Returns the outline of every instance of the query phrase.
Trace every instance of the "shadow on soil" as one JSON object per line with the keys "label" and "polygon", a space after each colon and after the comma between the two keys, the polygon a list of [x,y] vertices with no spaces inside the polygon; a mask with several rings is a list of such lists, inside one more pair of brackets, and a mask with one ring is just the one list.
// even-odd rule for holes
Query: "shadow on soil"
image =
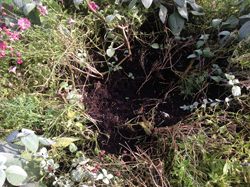
{"label": "shadow on soil", "polygon": [[[159,72],[154,72],[146,79],[147,76],[145,72],[149,72],[154,62],[153,57],[150,62],[150,58],[145,66],[149,68],[143,69],[137,56],[133,56],[133,60],[132,62],[128,60],[123,62],[121,70],[109,74],[109,77],[104,80],[88,80],[93,85],[85,88],[85,92],[88,95],[84,97],[83,102],[88,110],[88,114],[98,122],[99,127],[102,132],[109,135],[109,137],[100,134],[98,141],[101,149],[103,149],[110,153],[117,154],[122,153],[121,144],[125,146],[125,141],[133,151],[135,149],[135,145],[138,141],[137,137],[141,135],[145,137],[145,133],[142,128],[138,125],[133,126],[133,131],[130,125],[124,125],[125,123],[134,124],[146,120],[153,122],[154,127],[159,127],[170,126],[175,124],[186,117],[188,113],[178,108],[188,102],[183,100],[183,96],[179,95],[180,91],[177,89],[172,90],[178,79],[170,70],[164,72],[164,74],[159,74]],[[135,76],[132,78],[127,75],[131,73]],[[168,96],[164,101],[165,94],[169,92]]]}

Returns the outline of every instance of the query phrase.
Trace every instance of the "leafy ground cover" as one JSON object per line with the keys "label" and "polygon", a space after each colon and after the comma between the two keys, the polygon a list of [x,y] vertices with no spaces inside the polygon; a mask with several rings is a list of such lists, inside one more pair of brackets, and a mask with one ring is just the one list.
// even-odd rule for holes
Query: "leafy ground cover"
{"label": "leafy ground cover", "polygon": [[200,1],[188,0],[154,1],[150,0],[132,1],[64,1],[36,1],[15,0],[1,2],[1,12],[0,73],[1,77],[0,116],[0,186],[181,186],[249,186],[250,161],[249,142],[250,114],[249,95],[249,65],[250,3],[246,0],[235,2],[231,0],[225,1]]}

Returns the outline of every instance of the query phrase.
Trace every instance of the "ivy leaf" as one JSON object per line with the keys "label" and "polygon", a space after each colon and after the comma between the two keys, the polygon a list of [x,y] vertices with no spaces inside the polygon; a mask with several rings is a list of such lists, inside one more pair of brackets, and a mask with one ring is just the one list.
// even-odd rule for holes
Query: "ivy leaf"
{"label": "ivy leaf", "polygon": [[34,3],[29,3],[25,5],[23,9],[24,14],[27,15],[35,8],[36,4]]}
{"label": "ivy leaf", "polygon": [[20,9],[22,9],[26,4],[31,3],[31,0],[12,0],[15,5]]}
{"label": "ivy leaf", "polygon": [[45,138],[41,136],[39,137],[38,138],[41,144],[46,145],[52,145],[56,143],[57,142],[55,142],[50,139]]}
{"label": "ivy leaf", "polygon": [[209,34],[202,34],[200,38],[198,39],[208,40],[209,38]]}
{"label": "ivy leaf", "polygon": [[248,9],[248,8],[250,5],[250,1],[248,0],[243,0],[240,11],[239,12],[239,13],[243,12]]}
{"label": "ivy leaf", "polygon": [[212,79],[217,82],[220,82],[221,78],[218,76],[211,76]]}
{"label": "ivy leaf", "polygon": [[69,85],[68,84],[67,82],[62,82],[61,84],[60,82],[60,87],[65,88]]}
{"label": "ivy leaf", "polygon": [[234,28],[238,25],[239,21],[237,17],[233,15],[232,15],[224,22],[222,22],[221,27],[224,28]]}
{"label": "ivy leaf", "polygon": [[6,163],[7,159],[5,156],[1,155],[0,156],[0,169],[3,169],[2,165],[3,167],[5,163]]}
{"label": "ivy leaf", "polygon": [[187,0],[187,1],[193,9],[193,10],[197,12],[202,10],[202,7],[196,4],[195,1],[189,0]]}
{"label": "ivy leaf", "polygon": [[197,58],[197,55],[196,54],[192,54],[188,56],[187,59],[192,58]]}
{"label": "ivy leaf", "polygon": [[18,137],[16,136],[20,133],[18,131],[14,131],[12,132],[7,136],[6,140],[7,142],[11,142],[17,139]]}
{"label": "ivy leaf", "polygon": [[185,0],[174,0],[174,1],[178,6],[183,7],[185,3]]}
{"label": "ivy leaf", "polygon": [[71,143],[69,147],[70,152],[72,152],[72,153],[77,151],[78,150],[77,146],[73,143]]}
{"label": "ivy leaf", "polygon": [[218,34],[219,35],[226,35],[224,36],[230,35],[230,32],[228,31],[223,31]]}
{"label": "ivy leaf", "polygon": [[179,13],[175,13],[171,14],[168,20],[168,23],[170,28],[174,35],[179,35],[184,26],[185,21],[183,17],[181,17]]}
{"label": "ivy leaf", "polygon": [[84,0],[73,0],[74,3],[77,8],[79,9],[79,5],[84,2],[82,1]]}
{"label": "ivy leaf", "polygon": [[163,24],[165,23],[167,14],[168,11],[166,7],[162,5],[160,5],[159,16],[159,17]]}
{"label": "ivy leaf", "polygon": [[191,11],[192,14],[198,16],[204,15],[206,13],[202,13],[197,11]]}
{"label": "ivy leaf", "polygon": [[108,51],[106,51],[108,56],[111,57],[115,54],[115,49],[113,48],[109,49],[106,50]]}
{"label": "ivy leaf", "polygon": [[26,147],[32,152],[34,153],[37,152],[39,144],[39,140],[37,136],[38,135],[33,134],[35,133],[32,133],[28,134],[28,135],[21,138],[21,140]]}
{"label": "ivy leaf", "polygon": [[159,49],[159,44],[158,43],[154,43],[150,46],[154,49]]}
{"label": "ivy leaf", "polygon": [[18,186],[26,184],[28,182],[29,178],[27,174],[20,166],[13,165],[9,167],[8,167],[5,171],[8,182],[15,186]]}
{"label": "ivy leaf", "polygon": [[0,157],[2,157],[2,156],[6,158],[7,158],[6,163],[4,165],[7,167],[9,167],[13,165],[19,166],[23,168],[27,163],[27,160],[21,156],[19,155],[20,153],[18,155],[6,152],[7,153],[4,153],[0,152]]}
{"label": "ivy leaf", "polygon": [[194,51],[198,53],[198,55],[202,55],[203,54],[202,50],[199,49]]}
{"label": "ivy leaf", "polygon": [[250,34],[250,21],[248,21],[240,28],[239,33],[238,39],[241,41],[242,40],[248,35]]}
{"label": "ivy leaf", "polygon": [[109,23],[116,17],[113,15],[108,15],[106,18],[106,22]]}
{"label": "ivy leaf", "polygon": [[[0,155],[2,151],[3,152],[6,152],[14,154],[19,154],[23,149],[24,151],[24,146],[20,146],[10,143],[3,141],[4,142],[0,142]],[[1,166],[1,161],[0,164]]]}
{"label": "ivy leaf", "polygon": [[188,21],[188,13],[187,9],[186,4],[182,7],[177,6],[179,7],[177,7],[179,13],[182,17],[187,19]]}
{"label": "ivy leaf", "polygon": [[143,5],[144,5],[144,7],[148,9],[151,5],[153,1],[154,0],[141,0]]}
{"label": "ivy leaf", "polygon": [[0,169],[0,186],[4,186],[3,185],[6,179],[6,175],[3,169]]}
{"label": "ivy leaf", "polygon": [[249,14],[241,16],[237,19],[239,19],[241,25],[242,25],[248,21],[250,21],[250,12]]}
{"label": "ivy leaf", "polygon": [[204,51],[203,49],[203,53],[205,57],[213,57],[214,55],[214,53],[210,52],[210,50],[209,49],[205,49]]}
{"label": "ivy leaf", "polygon": [[132,0],[129,5],[128,8],[129,11],[134,7],[137,1],[138,0]]}
{"label": "ivy leaf", "polygon": [[217,28],[220,23],[221,23],[222,19],[213,19],[212,22],[212,26],[213,28]]}
{"label": "ivy leaf", "polygon": [[198,49],[204,44],[206,43],[203,41],[198,41],[196,44],[197,49]]}

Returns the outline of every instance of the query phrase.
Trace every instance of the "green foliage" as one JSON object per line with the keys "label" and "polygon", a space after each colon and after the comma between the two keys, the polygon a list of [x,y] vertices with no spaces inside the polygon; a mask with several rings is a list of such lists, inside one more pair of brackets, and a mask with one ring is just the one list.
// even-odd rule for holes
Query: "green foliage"
{"label": "green foliage", "polygon": [[[230,1],[207,1],[197,2],[189,0],[174,0],[166,2],[149,0],[115,1],[111,2],[107,0],[94,2],[77,0],[67,1],[61,6],[55,1],[12,0],[17,8],[13,10],[6,4],[0,2],[6,12],[0,19],[21,36],[18,40],[8,41],[8,33],[2,32],[2,40],[7,42],[7,46],[15,50],[4,50],[6,56],[0,59],[0,86],[2,87],[0,101],[0,112],[1,126],[3,131],[14,130],[7,138],[7,142],[12,142],[19,138],[21,143],[33,153],[27,152],[19,153],[25,147],[5,142],[0,143],[0,187],[5,181],[5,177],[12,185],[41,185],[33,181],[41,181],[48,186],[105,185],[149,186],[155,184],[162,187],[166,184],[174,186],[230,186],[249,183],[250,142],[246,137],[250,126],[248,89],[249,91],[249,1],[243,0],[229,7]],[[206,96],[205,86],[212,83],[229,87],[227,94],[234,94],[223,99],[203,99],[183,108],[192,109],[193,114],[172,132],[167,126],[166,131],[152,135],[153,130],[147,132],[158,145],[149,149],[138,148],[137,154],[110,155],[100,151],[97,140],[101,133],[95,120],[90,117],[81,101],[83,92],[79,89],[83,77],[104,78],[104,73],[122,70],[122,65],[138,49],[137,42],[141,51],[151,48],[160,54],[175,53],[178,45],[186,45],[185,41],[192,43],[193,53],[188,49],[185,58],[192,59],[190,69],[188,64],[178,64],[188,68],[183,73],[177,71],[171,64],[171,69],[180,79],[182,93],[189,95],[200,93]],[[32,26],[22,32],[18,31],[20,17],[27,16]],[[48,137],[56,137],[52,141],[41,137],[26,129],[27,128],[44,133]],[[107,65],[107,72],[100,72],[94,67],[99,67],[98,63]],[[37,153],[39,142],[50,146],[55,141],[56,143],[49,149],[44,147]],[[144,24],[153,25],[153,31],[145,31],[140,27]],[[137,77],[136,73],[125,72],[131,80]],[[124,156],[130,157],[132,161],[126,165],[123,160]],[[117,56],[123,51],[124,59],[119,62]],[[100,61],[93,62],[92,54],[96,54]],[[17,64],[19,57],[19,52],[23,63]],[[239,111],[233,112],[238,105],[242,107]],[[46,8],[42,14],[40,5]],[[34,183],[28,184],[27,177]],[[197,16],[205,13],[207,17]],[[88,126],[91,121],[95,126]],[[224,102],[224,107],[218,104]],[[52,180],[45,180],[48,176]],[[203,2],[204,9],[200,8]]]}
{"label": "green foliage", "polygon": [[[9,143],[5,142],[1,142],[0,147],[0,171],[1,175],[0,180],[0,186],[4,185],[5,181],[5,178],[11,184],[15,186],[24,185],[28,182],[30,178],[29,177],[27,173],[23,168],[25,168],[27,164],[27,160],[23,157],[20,154],[20,150],[24,150],[24,147],[17,146],[14,144]],[[39,187],[38,183],[34,183],[32,184]]]}

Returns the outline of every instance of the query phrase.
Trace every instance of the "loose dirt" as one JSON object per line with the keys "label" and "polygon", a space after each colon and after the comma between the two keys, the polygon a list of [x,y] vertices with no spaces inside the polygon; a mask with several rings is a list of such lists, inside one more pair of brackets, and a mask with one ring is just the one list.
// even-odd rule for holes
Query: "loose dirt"
{"label": "loose dirt", "polygon": [[[119,154],[121,150],[121,144],[125,145],[125,141],[133,149],[135,144],[139,141],[135,137],[142,135],[146,135],[140,125],[129,126],[138,122],[151,121],[154,127],[172,126],[189,114],[178,107],[184,105],[188,101],[183,101],[183,96],[178,95],[180,92],[177,88],[173,90],[177,77],[170,71],[165,71],[163,75],[158,72],[153,72],[147,82],[147,72],[149,72],[155,61],[154,57],[148,60],[143,70],[140,60],[137,56],[133,56],[133,60],[132,62],[128,60],[122,63],[122,69],[115,72],[111,72],[105,80],[91,80],[92,86],[85,87],[86,96],[84,97],[83,102],[87,109],[90,116],[97,121],[101,131],[109,136],[100,135],[98,140],[102,150],[103,149],[110,153]],[[132,78],[127,75],[130,73],[134,75]],[[165,100],[166,93],[169,93]]]}

